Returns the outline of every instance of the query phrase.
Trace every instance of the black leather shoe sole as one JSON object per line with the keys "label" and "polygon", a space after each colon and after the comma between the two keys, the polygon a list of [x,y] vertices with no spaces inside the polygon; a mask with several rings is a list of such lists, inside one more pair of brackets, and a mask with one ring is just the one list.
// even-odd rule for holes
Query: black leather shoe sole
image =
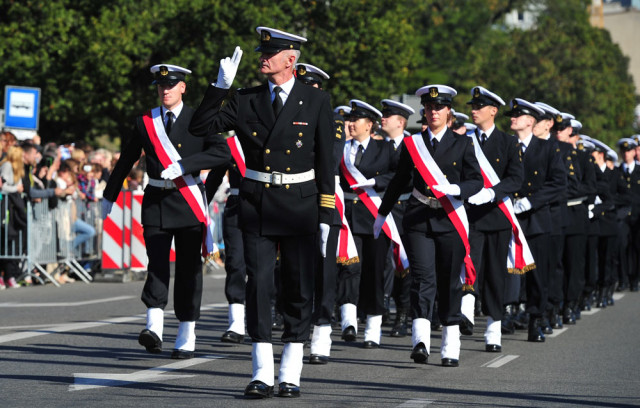
{"label": "black leather shoe sole", "polygon": [[221,337],[221,342],[230,343],[234,343],[238,344],[244,342],[244,335],[239,334],[232,331],[226,331]]}
{"label": "black leather shoe sole", "polygon": [[158,336],[153,332],[147,329],[145,329],[140,332],[138,340],[139,344],[145,347],[146,351],[153,354],[158,354],[162,352],[162,342]]}
{"label": "black leather shoe sole", "polygon": [[459,365],[459,361],[455,359],[445,358],[440,360],[443,367],[458,367]]}
{"label": "black leather shoe sole", "polygon": [[171,355],[171,359],[189,359],[193,358],[195,352],[191,351],[177,349],[174,349]]}
{"label": "black leather shoe sole", "polygon": [[488,352],[500,352],[502,351],[502,347],[500,345],[488,344],[485,347],[485,351]]}
{"label": "black leather shoe sole", "polygon": [[414,347],[410,356],[410,358],[414,360],[415,363],[422,364],[427,364],[429,355],[424,344],[420,343]]}
{"label": "black leather shoe sole", "polygon": [[249,398],[258,399],[269,398],[273,397],[274,393],[274,386],[269,386],[264,383],[260,381],[252,381],[247,386],[244,391],[244,395]]}
{"label": "black leather shoe sole", "polygon": [[297,386],[293,384],[285,383],[281,383],[280,382],[279,387],[278,397],[291,398],[295,398],[300,397],[300,388]]}
{"label": "black leather shoe sole", "polygon": [[327,356],[319,355],[315,354],[311,354],[309,358],[309,364],[322,365],[326,365],[329,361],[329,357]]}
{"label": "black leather shoe sole", "polygon": [[356,332],[354,327],[352,326],[348,326],[342,333],[342,339],[347,342],[352,342],[356,341]]}
{"label": "black leather shoe sole", "polygon": [[379,344],[373,341],[365,341],[363,344],[363,348],[368,349],[377,349],[379,348]]}

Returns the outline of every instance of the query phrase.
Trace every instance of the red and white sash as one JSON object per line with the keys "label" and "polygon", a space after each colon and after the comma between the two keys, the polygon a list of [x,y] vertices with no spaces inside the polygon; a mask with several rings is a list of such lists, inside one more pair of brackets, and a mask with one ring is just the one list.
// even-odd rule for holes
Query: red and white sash
{"label": "red and white sash", "polygon": [[240,143],[237,136],[233,136],[226,139],[226,141],[230,149],[233,158],[241,175],[244,177],[246,170],[246,166],[244,154]]}
{"label": "red and white sash", "polygon": [[[507,266],[509,273],[516,274],[523,274],[530,270],[535,269],[535,262],[525,237],[514,212],[513,205],[509,197],[505,197],[498,205],[501,210],[509,221],[512,227],[512,234],[509,246],[509,251],[507,259]],[[475,134],[469,135],[473,139],[474,151],[479,163],[484,181],[484,187],[489,188],[499,183],[500,179],[484,154]]]}
{"label": "red and white sash", "polygon": [[[394,246],[393,248],[395,268],[400,273],[409,268],[409,262],[392,214],[388,215],[382,228],[385,233],[392,241]],[[344,148],[342,161],[340,166],[344,176],[350,185],[363,183],[367,180],[351,162],[349,157],[351,145],[350,143],[346,143]],[[355,192],[375,219],[378,214],[379,207],[382,201],[377,192],[371,187],[357,188]]]}
{"label": "red and white sash", "polygon": [[[191,209],[199,221],[205,224],[205,229],[203,233],[202,254],[206,261],[216,256],[217,250],[217,246],[214,244],[212,231],[213,225],[209,217],[208,210],[206,203],[206,198],[197,185],[197,181],[192,175],[188,174],[176,178],[173,181]],[[161,108],[158,107],[146,112],[143,116],[143,122],[155,151],[156,154],[162,165],[166,168],[173,163],[178,163],[181,157],[169,139],[166,133],[161,112]]]}
{"label": "red and white sash", "polygon": [[429,152],[420,133],[412,136],[403,138],[405,145],[418,171],[437,199],[439,200],[459,235],[463,243],[465,250],[465,255],[463,264],[461,268],[460,278],[463,283],[463,290],[468,291],[473,291],[473,287],[476,277],[476,271],[470,256],[469,231],[468,219],[462,201],[433,189],[433,185],[449,185],[449,182]]}
{"label": "red and white sash", "polygon": [[354,239],[345,214],[345,203],[344,194],[338,179],[335,184],[335,193],[336,209],[339,213],[342,225],[338,237],[338,241],[336,257],[336,262],[342,264],[347,265],[359,262],[358,254]]}

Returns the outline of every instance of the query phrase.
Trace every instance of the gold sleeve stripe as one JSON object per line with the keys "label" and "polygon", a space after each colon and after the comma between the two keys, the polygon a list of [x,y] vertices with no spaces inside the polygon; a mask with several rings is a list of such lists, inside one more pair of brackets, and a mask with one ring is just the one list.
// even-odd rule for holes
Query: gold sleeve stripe
{"label": "gold sleeve stripe", "polygon": [[326,204],[322,203],[321,202],[320,207],[321,207],[333,209],[335,209],[335,203]]}

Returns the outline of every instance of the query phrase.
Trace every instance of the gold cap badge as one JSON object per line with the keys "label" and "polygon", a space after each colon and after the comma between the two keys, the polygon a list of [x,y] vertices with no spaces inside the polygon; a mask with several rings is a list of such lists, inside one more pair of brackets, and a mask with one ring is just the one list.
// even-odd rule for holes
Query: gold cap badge
{"label": "gold cap badge", "polygon": [[480,97],[480,92],[479,88],[475,87],[477,88],[474,88],[474,92],[473,97],[476,98]]}
{"label": "gold cap badge", "polygon": [[304,65],[301,65],[299,69],[298,68],[298,73],[301,75],[305,75],[307,73],[306,69]]}
{"label": "gold cap badge", "polygon": [[561,123],[563,120],[562,115],[558,114],[557,116],[556,114],[556,122]]}
{"label": "gold cap badge", "polygon": [[270,33],[267,31],[262,31],[261,36],[262,37],[261,40],[266,42],[270,41],[271,37]]}
{"label": "gold cap badge", "polygon": [[436,87],[432,87],[431,89],[430,87],[430,96],[433,98],[435,98],[439,95],[438,90]]}
{"label": "gold cap badge", "polygon": [[169,71],[167,67],[163,65],[163,66],[160,67],[159,70],[160,75],[164,76],[168,75]]}

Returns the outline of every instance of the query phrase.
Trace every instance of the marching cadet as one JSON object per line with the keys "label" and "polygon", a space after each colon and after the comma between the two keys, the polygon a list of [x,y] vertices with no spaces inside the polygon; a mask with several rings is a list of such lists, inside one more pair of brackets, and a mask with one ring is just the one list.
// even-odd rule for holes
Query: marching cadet
{"label": "marching cadet", "polygon": [[367,200],[384,191],[396,170],[398,155],[394,149],[393,143],[372,138],[373,128],[377,120],[381,119],[382,113],[368,103],[353,98],[349,117],[352,140],[345,145],[341,170],[341,186],[344,192],[345,202],[345,214],[352,232],[361,263],[351,265],[351,273],[342,284],[346,289],[342,292],[343,298],[337,300],[341,307],[342,323],[342,338],[346,341],[355,341],[357,333],[357,306],[366,316],[366,324],[363,347],[369,349],[379,348],[381,338],[382,316],[385,310],[384,299],[384,269],[386,257],[391,240],[386,236],[374,238],[372,233],[375,214]]}
{"label": "marching cadet", "polygon": [[[453,98],[457,93],[453,88],[443,85],[428,85],[418,89],[416,95],[421,97],[429,128],[421,134],[405,138],[397,171],[385,193],[374,227],[374,235],[379,234],[397,200],[408,184],[413,184],[412,197],[408,200],[403,219],[405,242],[411,268],[412,282],[411,286],[412,342],[413,347],[410,357],[414,362],[426,364],[430,353],[431,323],[436,292],[439,300],[438,311],[443,326],[441,352],[441,364],[445,367],[455,367],[459,366],[460,340],[461,303],[463,288],[471,291],[475,274],[469,253],[467,218],[461,200],[467,199],[482,190],[483,180],[470,137],[453,133],[447,126]],[[461,271],[465,271],[465,284],[461,282]]]}
{"label": "marching cadet", "polygon": [[234,130],[242,147],[247,167],[240,186],[240,227],[243,233],[247,276],[246,289],[246,307],[247,331],[252,340],[253,375],[243,394],[250,398],[268,398],[274,395],[274,361],[273,357],[271,301],[274,291],[274,268],[279,248],[281,268],[281,285],[278,300],[284,320],[283,347],[279,374],[278,397],[299,397],[304,343],[309,337],[312,316],[313,280],[319,237],[322,256],[326,255],[326,244],[335,205],[332,147],[333,122],[329,95],[325,92],[303,84],[294,77],[294,66],[300,55],[300,47],[306,38],[267,27],[257,27],[262,42],[255,50],[260,53],[260,72],[267,76],[268,82],[256,87],[240,89],[222,106],[237,71],[242,51],[237,47],[233,57],[221,60],[217,81],[209,87],[191,123],[191,131],[200,134],[205,130],[208,134]]}
{"label": "marching cadet", "polygon": [[520,98],[515,98],[511,103],[511,110],[505,114],[511,117],[511,128],[518,137],[524,169],[524,179],[521,189],[514,194],[515,198],[514,211],[526,238],[536,263],[536,268],[526,273],[526,311],[529,315],[528,332],[528,342],[544,342],[545,338],[541,327],[541,319],[546,309],[547,295],[547,279],[549,267],[548,258],[548,242],[552,222],[549,205],[566,187],[566,177],[560,156],[554,143],[534,136],[533,129],[536,121],[545,113],[540,107]]}
{"label": "marching cadet", "polygon": [[[318,256],[315,278],[313,321],[313,332],[311,342],[309,364],[328,364],[331,346],[331,322],[336,296],[337,270],[336,253],[342,221],[338,210],[334,209],[327,241],[326,257]],[[345,125],[343,117],[338,111],[334,111],[333,156],[335,164],[334,169],[335,185],[339,187],[339,165],[343,150],[344,142],[344,131]],[[323,82],[330,78],[328,74],[316,66],[306,63],[297,63],[296,68],[296,76],[302,83],[316,88],[323,89]]]}
{"label": "marching cadet", "polygon": [[425,132],[428,126],[428,122],[427,122],[424,110],[424,108],[421,108],[420,111],[420,120],[419,120],[415,122],[421,124],[421,129],[420,133]]}
{"label": "marching cadet", "polygon": [[[143,235],[149,260],[147,277],[142,295],[142,301],[147,307],[147,326],[139,335],[138,341],[149,353],[160,353],[162,349],[164,310],[168,302],[170,271],[169,254],[174,239],[176,256],[175,268],[174,301],[175,314],[180,322],[171,359],[187,359],[193,357],[195,346],[195,321],[199,319],[202,291],[202,255],[207,257],[212,249],[213,242],[209,233],[207,207],[203,186],[199,177],[200,170],[225,164],[230,159],[229,150],[222,136],[213,134],[204,138],[195,137],[187,130],[194,111],[183,103],[182,97],[186,90],[185,77],[192,72],[176,65],[160,64],[151,68],[161,105],[136,118],[135,129],[110,177],[105,189],[102,204],[102,214],[105,219],[119,194],[123,183],[144,149],[149,182],[144,193],[142,216]],[[203,235],[208,238],[203,247]]]}
{"label": "marching cadet", "polygon": [[[504,106],[505,102],[496,94],[481,86],[477,86],[471,89],[472,99],[466,103],[471,105],[473,122],[477,127],[474,133],[474,143],[478,143],[483,154],[498,178],[498,182],[489,188],[485,188],[468,199],[467,210],[469,214],[471,254],[477,274],[475,295],[481,298],[482,313],[488,317],[485,335],[485,350],[489,352],[500,352],[502,348],[501,341],[501,320],[503,311],[505,284],[508,275],[507,260],[512,231],[511,222],[498,206],[506,196],[510,196],[521,188],[523,176],[523,170],[516,139],[497,128],[494,122],[500,106]],[[462,317],[461,332],[468,335],[472,334],[474,310],[474,295],[466,294],[462,301]]]}
{"label": "marching cadet", "polygon": [[636,166],[637,160],[638,144],[636,140],[629,138],[623,138],[618,141],[618,146],[623,156],[624,160],[621,165],[621,169],[627,182],[627,186],[630,190],[631,214],[629,218],[629,226],[630,230],[629,239],[630,240],[627,251],[629,267],[628,275],[629,283],[629,289],[633,292],[638,292],[638,276],[640,272],[640,166]]}
{"label": "marching cadet", "polygon": [[[411,278],[408,270],[400,270],[396,267],[395,262],[387,262],[387,265],[392,265],[385,273],[389,272],[393,277],[393,282],[391,295],[396,306],[396,314],[394,323],[390,332],[390,337],[406,337],[408,328],[407,323],[410,306],[410,294]],[[407,105],[390,99],[385,99],[381,101],[382,107],[382,117],[381,121],[382,129],[387,133],[389,140],[393,143],[395,152],[399,155],[402,149],[403,145],[404,134],[409,116],[415,112],[414,109]],[[407,201],[411,195],[411,187],[408,187],[399,198],[392,210],[393,217],[395,221],[398,231],[401,237],[403,236],[402,219]],[[387,256],[393,258],[393,251],[391,250]]]}
{"label": "marching cadet", "polygon": [[449,126],[453,132],[460,134],[466,134],[467,130],[464,122],[469,120],[469,116],[460,112],[458,112],[453,109],[451,111],[451,117]]}

